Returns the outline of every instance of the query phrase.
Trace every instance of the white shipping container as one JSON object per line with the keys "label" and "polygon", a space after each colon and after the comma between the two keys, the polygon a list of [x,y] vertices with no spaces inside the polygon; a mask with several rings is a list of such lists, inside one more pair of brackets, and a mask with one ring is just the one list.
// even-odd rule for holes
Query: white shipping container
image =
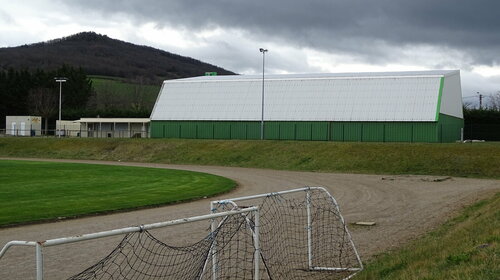
{"label": "white shipping container", "polygon": [[41,128],[42,118],[39,116],[6,116],[6,135],[23,136],[37,136],[41,135]]}

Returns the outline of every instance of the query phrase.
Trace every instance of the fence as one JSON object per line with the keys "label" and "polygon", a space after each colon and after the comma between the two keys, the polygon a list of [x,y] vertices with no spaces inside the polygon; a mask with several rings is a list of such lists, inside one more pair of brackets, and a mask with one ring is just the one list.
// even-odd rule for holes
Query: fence
{"label": "fence", "polygon": [[55,129],[43,130],[26,129],[28,130],[14,129],[2,129],[0,132],[0,137],[60,137],[93,138],[150,138],[150,132],[145,130],[75,130],[63,129],[59,130]]}
{"label": "fence", "polygon": [[[58,137],[59,135],[62,137],[98,138],[150,138],[151,134],[149,130],[145,131],[141,130],[75,130],[63,129],[59,131],[55,129],[41,130],[0,129],[0,137]],[[463,140],[471,140],[500,141],[500,124],[476,124],[466,123],[464,127],[464,132]],[[329,139],[335,141],[343,141],[338,139]],[[295,139],[299,141],[303,139]],[[383,140],[379,140],[379,142],[383,142]],[[445,129],[443,126],[441,130]]]}

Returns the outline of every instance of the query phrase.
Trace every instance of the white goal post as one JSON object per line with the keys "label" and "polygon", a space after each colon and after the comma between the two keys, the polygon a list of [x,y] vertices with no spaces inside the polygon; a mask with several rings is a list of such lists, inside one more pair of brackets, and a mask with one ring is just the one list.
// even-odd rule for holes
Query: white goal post
{"label": "white goal post", "polygon": [[[248,207],[250,208],[238,209],[217,213],[199,216],[161,222],[137,226],[123,228],[100,232],[60,238],[52,239],[41,241],[9,241],[0,251],[0,261],[10,247],[19,246],[30,246],[35,247],[36,265],[36,280],[44,280],[44,272],[43,265],[44,261],[43,254],[43,248],[65,244],[79,242],[113,236],[120,235],[125,235],[130,233],[141,232],[148,230],[189,223],[207,220],[213,220],[218,219],[222,221],[212,229],[213,233],[226,217],[237,215],[244,215],[251,212],[253,215],[253,222],[251,227],[256,229],[252,230],[253,242],[253,251],[258,252],[259,248],[258,222],[259,216],[258,207]],[[214,246],[210,246],[210,250],[206,253],[207,257],[203,270],[200,274],[199,279],[201,279],[207,267],[207,263],[211,257],[211,251],[214,250]],[[254,274],[252,279],[259,280],[259,270],[258,261],[254,261],[255,265],[253,272]],[[255,258],[258,258],[258,254],[254,254]]]}
{"label": "white goal post", "polygon": [[[266,245],[263,236],[263,232],[266,226],[271,227],[281,219],[289,219],[286,217],[275,216],[267,219],[274,219],[267,224],[265,223],[267,208],[274,207],[272,204],[286,204],[283,202],[289,196],[294,196],[295,202],[288,205],[292,212],[306,217],[297,220],[304,223],[302,226],[306,229],[302,235],[306,241],[307,245],[304,244],[304,248],[308,252],[302,255],[307,258],[307,265],[306,270],[319,272],[321,271],[342,272],[346,273],[344,279],[352,278],[356,274],[363,269],[363,265],[346,224],[344,219],[340,213],[339,205],[333,196],[323,187],[305,187],[296,189],[219,200],[211,201],[210,206],[211,213],[216,213],[221,210],[226,211],[244,207],[242,203],[246,202],[250,205],[259,207],[261,226],[261,252],[265,249]],[[326,242],[335,242],[335,236],[325,237],[319,235],[334,235],[338,235],[341,250],[349,251],[351,255],[350,262],[344,262],[344,266],[328,266],[321,263],[316,263],[318,253],[322,246],[327,246]],[[322,255],[340,258],[339,253],[335,253],[321,252]],[[295,273],[291,268],[288,272],[284,272],[279,275],[289,276]],[[279,232],[279,230],[272,235],[285,235],[290,233],[286,231]],[[337,231],[327,232],[323,229],[314,227],[327,227]],[[323,244],[314,244],[317,237],[321,237]],[[331,222],[338,223],[337,227],[328,227]],[[265,203],[264,200],[274,198],[273,203]],[[324,215],[325,212],[333,213],[333,216]],[[285,244],[289,246],[300,246],[300,244]],[[280,236],[273,239],[288,238],[285,236]],[[292,227],[296,221],[295,221],[289,223]],[[297,212],[300,207],[303,211]],[[279,213],[275,210],[272,214]],[[338,219],[332,219],[329,217],[335,217]],[[290,249],[286,255],[290,255]],[[268,268],[268,273],[272,273]],[[350,248],[346,249],[347,244]],[[214,228],[216,224],[211,225]],[[263,260],[266,257],[262,255]]]}

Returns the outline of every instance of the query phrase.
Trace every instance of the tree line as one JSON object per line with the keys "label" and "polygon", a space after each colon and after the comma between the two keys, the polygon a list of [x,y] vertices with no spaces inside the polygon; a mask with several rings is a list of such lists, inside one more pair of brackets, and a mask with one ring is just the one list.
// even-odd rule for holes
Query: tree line
{"label": "tree line", "polygon": [[473,139],[491,141],[500,141],[500,107],[495,107],[495,102],[487,108],[483,108],[479,109],[475,108],[469,108],[465,107],[463,112],[464,114],[464,139]]}
{"label": "tree line", "polygon": [[44,120],[43,129],[49,129],[55,127],[55,122],[58,117],[59,99],[59,84],[55,81],[54,77],[64,77],[68,79],[62,86],[62,119],[71,120],[78,119],[82,117],[149,117],[150,112],[150,108],[146,107],[137,108],[137,106],[125,106],[109,108],[103,107],[95,102],[96,93],[92,84],[85,71],[81,68],[76,68],[68,65],[64,65],[54,70],[46,70],[38,69],[29,71],[9,69],[6,71],[0,71],[0,128],[5,129],[5,117],[10,115],[14,116],[21,115],[41,116]]}

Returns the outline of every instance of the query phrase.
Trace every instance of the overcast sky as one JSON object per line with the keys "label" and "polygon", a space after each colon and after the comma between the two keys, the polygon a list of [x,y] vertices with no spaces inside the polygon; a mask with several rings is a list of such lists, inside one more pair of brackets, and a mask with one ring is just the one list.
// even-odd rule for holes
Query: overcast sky
{"label": "overcast sky", "polygon": [[49,40],[84,31],[93,31],[114,38],[142,45],[147,45],[214,64],[241,74],[253,74],[262,72],[262,56],[258,49],[262,47],[270,49],[266,56],[266,73],[298,73],[396,71],[436,69],[461,69],[463,96],[473,96],[478,92],[489,94],[500,91],[500,0],[286,0],[277,1],[243,0],[128,0],[121,1],[105,0],[51,0],[27,1],[0,0],[0,47],[9,47]]}

